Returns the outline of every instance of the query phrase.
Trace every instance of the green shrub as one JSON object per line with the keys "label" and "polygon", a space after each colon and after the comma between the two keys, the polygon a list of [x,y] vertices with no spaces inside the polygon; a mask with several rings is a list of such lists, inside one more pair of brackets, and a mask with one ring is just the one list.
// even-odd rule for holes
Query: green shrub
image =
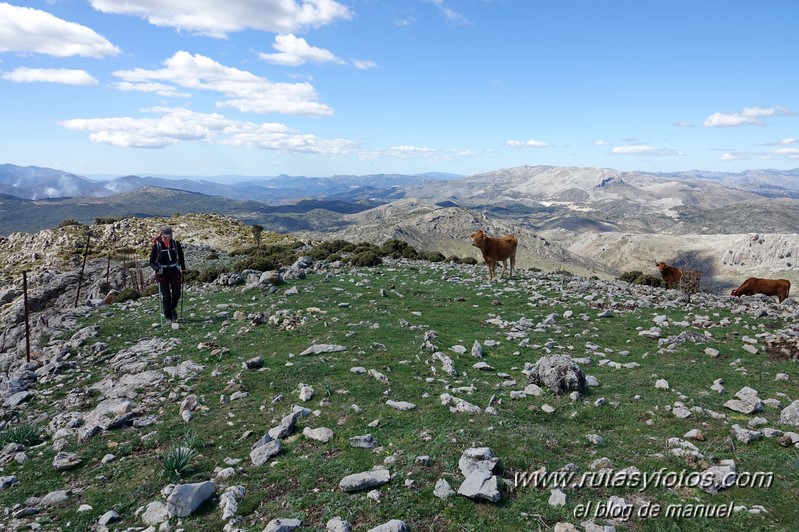
{"label": "green shrub", "polygon": [[416,249],[411,246],[406,242],[398,239],[391,239],[386,241],[380,246],[381,255],[393,258],[403,258],[416,259],[419,254]]}
{"label": "green shrub", "polygon": [[445,256],[441,253],[436,251],[432,251],[430,252],[426,252],[419,255],[419,258],[431,262],[441,262],[445,260]]}
{"label": "green shrub", "polygon": [[619,280],[627,282],[631,284],[640,285],[644,285],[658,287],[662,286],[662,280],[658,275],[646,274],[640,271],[634,270],[632,271],[623,272],[618,278]]}
{"label": "green shrub", "polygon": [[478,264],[478,260],[473,257],[465,257],[461,259],[461,263],[464,264],[474,265]]}
{"label": "green shrub", "polygon": [[116,297],[115,302],[120,303],[129,300],[135,300],[140,298],[141,294],[139,290],[131,287],[127,287],[122,289]]}
{"label": "green shrub", "polygon": [[365,252],[354,255],[349,259],[350,264],[357,267],[369,267],[376,266],[382,264],[382,259],[376,252],[372,251],[365,251]]}
{"label": "green shrub", "polygon": [[656,287],[661,287],[663,284],[662,278],[660,276],[651,274],[643,274],[640,278],[636,279],[635,284],[639,284],[644,285]]}
{"label": "green shrub", "polygon": [[197,273],[189,272],[188,278],[191,278],[192,281],[196,279],[197,282],[203,283],[207,283],[212,282],[218,278],[220,274],[228,272],[227,268],[220,266],[212,266]]}
{"label": "green shrub", "polygon": [[95,224],[98,225],[105,225],[114,223],[119,221],[123,219],[124,218],[118,217],[96,217],[95,220]]}
{"label": "green shrub", "polygon": [[635,284],[634,281],[638,278],[643,275],[643,272],[635,270],[631,271],[627,271],[622,273],[618,278],[618,280],[624,281],[628,283]]}
{"label": "green shrub", "polygon": [[328,260],[329,255],[344,253],[352,253],[356,249],[356,245],[350,242],[339,239],[331,241],[326,241],[315,245],[310,255],[315,260]]}
{"label": "green shrub", "polygon": [[65,219],[65,220],[60,221],[56,228],[63,228],[69,226],[82,226],[83,224],[79,221],[75,219]]}
{"label": "green shrub", "polygon": [[154,295],[158,292],[158,286],[155,284],[150,284],[143,289],[141,293],[142,296],[145,297],[149,296]]}
{"label": "green shrub", "polygon": [[372,251],[380,255],[380,248],[373,244],[366,242],[362,242],[358,243],[352,251],[353,254],[358,254],[363,253],[368,251]]}

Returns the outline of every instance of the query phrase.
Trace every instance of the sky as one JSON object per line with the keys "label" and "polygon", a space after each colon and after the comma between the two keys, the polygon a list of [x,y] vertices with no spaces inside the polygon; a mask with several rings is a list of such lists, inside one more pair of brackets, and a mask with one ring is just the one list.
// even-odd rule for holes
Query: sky
{"label": "sky", "polygon": [[662,172],[693,170],[736,172],[753,169],[799,168],[799,4],[797,0],[674,0],[669,2],[587,0],[56,0],[0,2],[0,163],[54,168],[82,175],[275,176],[280,174],[314,176],[441,172],[468,175],[524,165],[574,166]]}

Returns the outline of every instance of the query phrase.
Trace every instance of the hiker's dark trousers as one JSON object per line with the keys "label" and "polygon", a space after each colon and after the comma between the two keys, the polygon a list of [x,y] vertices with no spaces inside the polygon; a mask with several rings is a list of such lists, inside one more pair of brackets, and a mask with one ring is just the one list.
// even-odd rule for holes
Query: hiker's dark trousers
{"label": "hiker's dark trousers", "polygon": [[177,314],[176,310],[181,293],[181,288],[182,274],[178,268],[165,268],[158,277],[159,288],[162,298],[163,310],[165,318],[173,320],[177,319]]}

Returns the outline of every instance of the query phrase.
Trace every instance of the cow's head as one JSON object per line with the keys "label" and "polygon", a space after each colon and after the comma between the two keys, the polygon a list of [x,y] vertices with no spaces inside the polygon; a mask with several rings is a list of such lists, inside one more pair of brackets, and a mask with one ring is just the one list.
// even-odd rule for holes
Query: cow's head
{"label": "cow's head", "polygon": [[663,273],[668,267],[668,265],[664,262],[658,262],[657,261],[656,266],[661,273]]}
{"label": "cow's head", "polygon": [[481,243],[485,240],[486,236],[485,231],[479,230],[469,235],[473,246],[480,247]]}

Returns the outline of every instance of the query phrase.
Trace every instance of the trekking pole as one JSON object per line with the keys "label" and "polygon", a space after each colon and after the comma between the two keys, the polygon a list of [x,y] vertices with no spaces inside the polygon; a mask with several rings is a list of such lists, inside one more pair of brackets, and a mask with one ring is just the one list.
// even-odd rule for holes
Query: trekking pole
{"label": "trekking pole", "polygon": [[160,326],[163,327],[163,296],[161,289],[160,280],[158,274],[156,274],[155,277],[157,288],[159,294],[158,307],[157,311],[160,318]]}
{"label": "trekking pole", "polygon": [[181,310],[180,315],[182,320],[185,321],[184,308],[184,303],[186,296],[186,294],[184,284],[184,275],[182,271],[181,274],[181,287],[182,291],[181,298]]}

